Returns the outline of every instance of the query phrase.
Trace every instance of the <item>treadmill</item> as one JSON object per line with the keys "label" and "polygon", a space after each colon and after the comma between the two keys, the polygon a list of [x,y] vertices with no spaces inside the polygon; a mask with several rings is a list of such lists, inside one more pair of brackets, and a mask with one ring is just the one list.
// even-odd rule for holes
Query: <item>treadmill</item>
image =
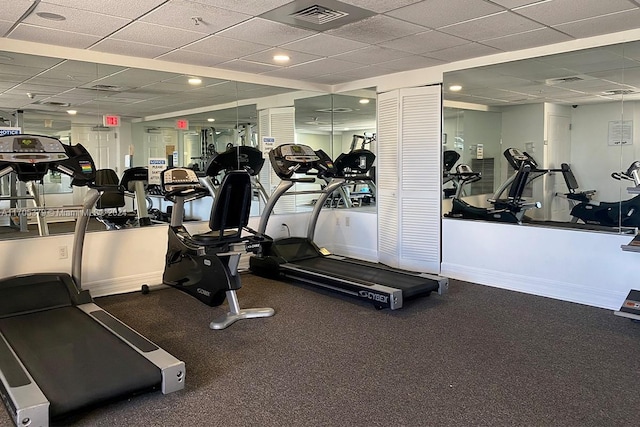
{"label": "treadmill", "polygon": [[[82,253],[85,233],[90,213],[101,193],[100,188],[89,188],[80,213],[76,221],[72,261],[72,273],[43,273],[16,276],[0,280],[0,393],[10,415],[17,426],[46,426],[53,422],[63,422],[98,404],[157,389],[167,394],[184,388],[185,368],[183,363],[94,304],[88,291],[81,288]],[[91,187],[95,176],[95,166],[89,154],[82,145],[69,146],[52,137],[22,134],[0,137],[0,177],[14,172],[20,181],[39,181],[51,170],[71,176],[73,185]],[[38,253],[14,254],[18,262],[37,262]]]}
{"label": "treadmill", "polygon": [[263,253],[250,258],[250,270],[260,276],[275,278],[283,276],[351,296],[372,303],[376,309],[388,308],[393,310],[402,308],[404,300],[427,295],[435,291],[442,295],[448,288],[448,279],[424,273],[409,272],[384,265],[331,254],[324,249],[320,249],[313,241],[318,216],[328,196],[346,182],[346,178],[336,176],[337,170],[328,155],[321,150],[315,151],[306,145],[296,144],[283,144],[270,151],[269,157],[275,173],[281,178],[281,182],[270,197],[261,217],[258,233],[265,233],[268,220],[278,200],[296,183],[314,183],[317,179],[331,178],[320,193],[320,197],[316,201],[310,218],[306,237],[292,237],[275,240],[270,248],[265,248]]}

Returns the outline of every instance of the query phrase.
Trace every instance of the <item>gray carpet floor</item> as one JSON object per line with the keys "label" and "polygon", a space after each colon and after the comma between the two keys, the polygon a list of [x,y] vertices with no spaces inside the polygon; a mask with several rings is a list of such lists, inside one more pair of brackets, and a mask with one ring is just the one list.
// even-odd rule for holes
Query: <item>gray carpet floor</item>
{"label": "gray carpet floor", "polygon": [[[209,330],[209,322],[226,311],[227,305],[211,308],[174,289],[159,290],[147,295],[137,293],[98,298],[97,303],[187,364],[186,389],[172,394],[150,393],[95,409],[76,421],[74,426],[258,426],[636,426],[640,395],[637,384],[640,377],[640,324],[614,315],[611,311],[451,280],[449,294],[413,300],[397,311],[376,311],[371,305],[303,285],[293,285],[242,274],[243,288],[238,292],[241,307],[272,306],[276,311],[274,318],[243,320],[222,331]],[[1,417],[0,426],[10,425],[9,416]]]}

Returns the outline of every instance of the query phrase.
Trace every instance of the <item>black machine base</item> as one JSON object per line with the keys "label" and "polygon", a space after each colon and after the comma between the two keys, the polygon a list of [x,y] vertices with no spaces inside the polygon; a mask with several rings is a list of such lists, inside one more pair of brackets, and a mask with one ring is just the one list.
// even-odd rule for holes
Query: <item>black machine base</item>
{"label": "black machine base", "polygon": [[640,322],[640,291],[636,290],[631,290],[622,305],[619,311],[614,312],[614,314],[622,317],[626,317]]}

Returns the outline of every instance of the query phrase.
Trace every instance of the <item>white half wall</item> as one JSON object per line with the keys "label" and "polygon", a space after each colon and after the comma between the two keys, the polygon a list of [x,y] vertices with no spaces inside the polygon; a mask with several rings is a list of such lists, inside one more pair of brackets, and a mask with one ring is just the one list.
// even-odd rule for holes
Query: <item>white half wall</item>
{"label": "white half wall", "polygon": [[[168,225],[155,225],[150,227],[105,231],[87,232],[84,251],[82,281],[84,289],[88,289],[94,297],[138,291],[142,284],[159,285],[162,281],[167,243]],[[1,277],[38,273],[70,273],[73,242],[73,234],[50,236],[0,241],[0,265]],[[376,217],[375,211],[343,210],[334,209],[321,212],[316,231],[317,243],[335,253],[377,262]],[[274,238],[288,237],[289,233],[281,224],[287,224],[291,236],[306,236],[308,213],[271,216],[266,233]],[[204,232],[208,229],[206,221],[184,223],[191,233]],[[257,230],[259,217],[252,217],[249,226]],[[69,256],[65,259],[59,259],[60,250],[64,246]],[[248,268],[248,256],[243,256],[240,268]]]}
{"label": "white half wall", "polygon": [[442,275],[450,278],[609,309],[619,309],[631,287],[637,288],[640,275],[640,254],[621,251],[621,245],[627,244],[633,236],[562,229],[451,219],[444,218],[443,223],[442,255]]}

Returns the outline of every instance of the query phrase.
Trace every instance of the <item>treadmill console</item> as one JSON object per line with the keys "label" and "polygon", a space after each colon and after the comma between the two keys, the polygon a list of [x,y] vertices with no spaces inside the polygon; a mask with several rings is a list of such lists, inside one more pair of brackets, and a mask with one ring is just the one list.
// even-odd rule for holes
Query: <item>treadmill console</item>
{"label": "treadmill console", "polygon": [[95,165],[89,153],[82,145],[78,144],[72,146],[63,144],[59,139],[53,137],[38,135],[21,134],[19,135],[8,135],[0,136],[0,177],[13,172],[20,181],[40,181],[49,171],[54,170],[73,177],[72,184],[81,186],[86,185],[95,179]]}
{"label": "treadmill console", "polygon": [[162,189],[167,192],[189,190],[203,187],[198,178],[194,170],[187,168],[178,167],[164,170],[161,176]]}
{"label": "treadmill console", "polygon": [[16,163],[40,163],[61,161],[68,158],[63,145],[58,139],[52,137],[27,135],[8,135],[0,137],[0,161]]}
{"label": "treadmill console", "polygon": [[275,148],[269,152],[269,158],[275,173],[282,179],[292,178],[293,174],[298,174],[334,176],[337,173],[335,167],[330,157],[323,150],[314,151],[311,147],[301,144],[284,144]]}
{"label": "treadmill console", "polygon": [[209,162],[205,169],[206,176],[214,177],[223,172],[227,172],[235,170],[246,170],[251,176],[255,176],[259,174],[263,166],[265,160],[260,150],[250,146],[239,146],[231,148],[224,152],[215,154]]}

